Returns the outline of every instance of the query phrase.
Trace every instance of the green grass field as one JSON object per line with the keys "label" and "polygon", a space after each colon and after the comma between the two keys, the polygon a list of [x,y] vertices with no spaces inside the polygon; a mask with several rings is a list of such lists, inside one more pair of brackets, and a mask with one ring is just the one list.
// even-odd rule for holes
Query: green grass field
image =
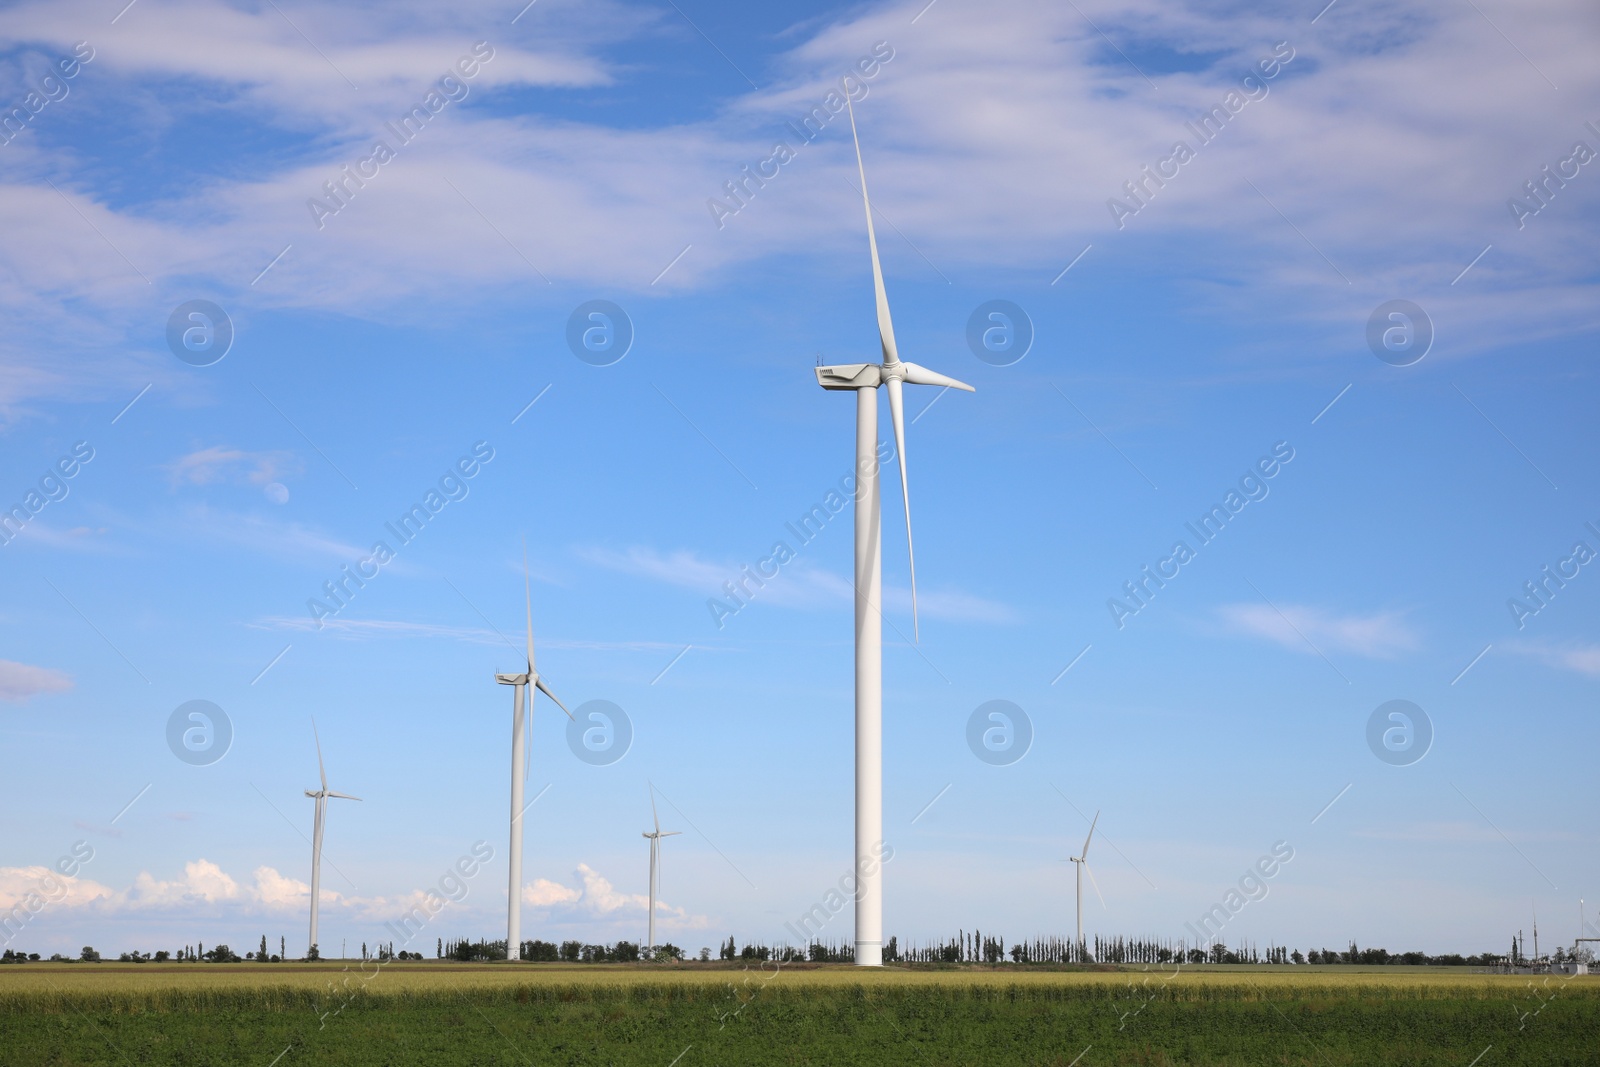
{"label": "green grass field", "polygon": [[412,962],[376,965],[33,964],[0,968],[0,1062],[7,1067],[54,1065],[356,1065],[747,1064],[1268,1065],[1589,1065],[1600,1063],[1600,979],[1489,976],[1426,968],[1166,968],[1078,971],[1018,968],[890,969],[868,975],[847,967],[749,967],[461,964]]}

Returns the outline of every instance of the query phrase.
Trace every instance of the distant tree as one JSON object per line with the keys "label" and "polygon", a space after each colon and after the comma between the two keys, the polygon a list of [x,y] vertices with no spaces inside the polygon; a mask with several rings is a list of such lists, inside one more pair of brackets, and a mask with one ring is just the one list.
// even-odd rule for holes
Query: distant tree
{"label": "distant tree", "polygon": [[308,961],[316,961],[321,959],[318,947],[315,943],[309,946],[305,959]]}
{"label": "distant tree", "polygon": [[1290,960],[1295,964],[1302,964],[1306,962],[1300,951],[1297,949],[1290,954]]}
{"label": "distant tree", "polygon": [[522,942],[521,959],[540,962],[553,962],[560,959],[560,949],[556,944],[540,940]]}
{"label": "distant tree", "polygon": [[99,953],[91,946],[83,946],[81,950],[80,960],[87,962],[98,962],[101,958]]}
{"label": "distant tree", "polygon": [[261,939],[260,946],[256,958],[261,961],[265,961],[268,956],[267,938],[263,933]]}
{"label": "distant tree", "polygon": [[709,947],[702,947],[699,952],[698,959],[703,962],[708,962],[710,959],[710,951]]}

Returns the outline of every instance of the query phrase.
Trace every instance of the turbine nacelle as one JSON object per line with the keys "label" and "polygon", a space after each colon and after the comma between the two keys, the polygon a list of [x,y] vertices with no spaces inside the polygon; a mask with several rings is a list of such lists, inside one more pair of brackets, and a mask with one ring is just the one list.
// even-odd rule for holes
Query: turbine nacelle
{"label": "turbine nacelle", "polygon": [[898,379],[909,384],[938,386],[972,392],[976,391],[972,386],[909,361],[901,361],[891,365],[869,363],[826,366],[815,368],[818,383],[822,388],[832,390],[846,390],[877,387],[888,381]]}

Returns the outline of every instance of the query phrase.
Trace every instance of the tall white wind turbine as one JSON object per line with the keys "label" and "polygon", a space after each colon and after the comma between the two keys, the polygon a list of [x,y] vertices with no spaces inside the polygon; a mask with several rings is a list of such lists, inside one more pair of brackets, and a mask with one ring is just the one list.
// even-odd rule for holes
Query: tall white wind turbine
{"label": "tall white wind turbine", "polygon": [[853,390],[857,396],[854,578],[855,592],[855,695],[856,799],[855,844],[856,861],[855,962],[858,966],[881,966],[883,939],[882,910],[882,670],[881,501],[876,452],[878,441],[877,388],[886,386],[906,514],[914,625],[917,636],[915,573],[906,471],[902,384],[907,383],[973,391],[973,387],[899,358],[889,310],[852,106],[850,114],[867,223],[882,362],[816,367],[817,383],[827,390]]}
{"label": "tall white wind turbine", "polygon": [[1091,882],[1098,896],[1105,903],[1085,857],[1100,813],[1098,809],[1079,856],[1067,858],[1075,865],[1076,879],[1076,942],[1080,963],[1085,951],[1082,920],[1082,888],[1083,874],[1088,871]]}
{"label": "tall white wind turbine", "polygon": [[305,795],[315,800],[312,863],[311,870],[311,891],[309,934],[309,946],[315,948],[318,944],[319,903],[320,899],[320,868],[327,799],[332,798],[349,799],[358,801],[362,798],[329,790],[320,747],[320,740],[313,720],[313,726],[319,767],[320,789],[316,792],[305,790]]}
{"label": "tall white wind turbine", "polygon": [[656,904],[659,891],[659,867],[660,841],[663,837],[680,835],[680,831],[661,831],[652,787],[651,792],[651,803],[654,828],[653,832],[645,832],[641,835],[650,840],[648,947],[652,956],[656,946],[655,932]]}
{"label": "tall white wind turbine", "polygon": [[520,960],[520,920],[523,865],[523,843],[524,787],[528,772],[534,689],[547,696],[571,718],[571,713],[550,690],[536,671],[531,612],[531,582],[524,543],[524,558],[527,635],[527,659],[525,672],[518,674],[495,674],[496,683],[514,686],[512,741],[507,949],[507,960]]}

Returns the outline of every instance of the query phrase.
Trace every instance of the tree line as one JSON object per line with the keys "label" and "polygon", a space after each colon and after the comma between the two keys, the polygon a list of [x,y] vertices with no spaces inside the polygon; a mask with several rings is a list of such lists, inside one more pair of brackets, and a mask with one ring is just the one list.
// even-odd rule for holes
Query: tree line
{"label": "tree line", "polygon": [[[1233,948],[1220,941],[1193,947],[1181,939],[1097,937],[1081,942],[1054,936],[1011,942],[996,934],[961,930],[946,940],[901,943],[892,936],[883,948],[884,963],[921,964],[1202,964],[1512,966],[1529,963],[1514,938],[1509,954],[1430,954],[1419,951],[1393,952],[1383,948],[1361,948],[1352,940],[1345,949],[1314,948],[1303,951],[1273,944],[1264,949],[1247,939]],[[651,949],[636,942],[592,943],[576,940],[556,941],[522,940],[520,958],[532,962],[627,963],[653,959],[657,961],[711,960],[711,949],[703,946],[694,958],[670,942]],[[716,949],[719,961],[853,963],[854,944],[816,939],[800,946],[751,942],[740,945],[732,935]],[[258,947],[240,956],[226,944],[184,946],[176,951],[121,952],[119,962],[278,963],[288,959],[282,936],[276,953],[271,953],[264,934]],[[506,960],[505,939],[437,938],[435,958],[467,962]],[[360,946],[361,960],[424,960],[422,952],[394,949],[393,943],[378,943],[372,951],[365,941]],[[92,946],[84,946],[77,957],[51,954],[50,961],[98,962],[103,958]],[[41,960],[40,954],[5,949],[0,955],[0,963],[22,963]],[[1593,958],[1587,950],[1572,954],[1557,948],[1554,960]],[[320,960],[316,946],[311,946],[305,960]]]}

